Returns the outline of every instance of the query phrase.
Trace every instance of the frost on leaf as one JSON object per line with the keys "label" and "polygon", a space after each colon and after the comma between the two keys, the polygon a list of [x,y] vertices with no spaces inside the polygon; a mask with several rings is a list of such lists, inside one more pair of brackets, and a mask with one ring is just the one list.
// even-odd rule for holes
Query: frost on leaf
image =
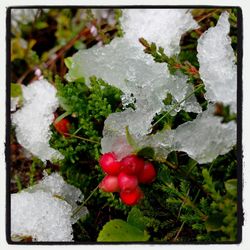
{"label": "frost on leaf", "polygon": [[179,43],[182,35],[189,30],[198,28],[197,24],[194,20],[189,10],[185,9],[178,9],[180,10],[172,9],[127,9],[123,10],[123,14],[121,19],[121,23],[123,30],[125,34],[124,36],[133,43],[137,44],[138,37],[144,37],[147,41],[156,43],[159,46],[164,48],[166,54],[170,56],[179,53],[180,48]]}
{"label": "frost on leaf", "polygon": [[50,125],[53,121],[54,117],[53,113],[57,108],[59,104],[56,95],[56,89],[49,83],[45,80],[39,80],[41,81],[36,81],[27,86],[22,86],[23,96],[23,107],[12,115],[12,121],[15,128],[17,139],[20,144],[26,149],[39,158],[44,161],[49,160],[57,159],[63,157],[60,153],[49,146],[49,141],[51,134],[50,129]]}
{"label": "frost on leaf", "polygon": [[[78,206],[75,204],[79,201],[83,201],[83,196],[80,190],[64,182],[64,181],[60,175],[56,173],[49,176],[45,176],[41,182],[19,193],[11,194],[11,233],[12,237],[19,236],[31,236],[34,241],[73,241],[73,235],[72,224],[76,222],[79,218],[72,218],[73,212]],[[86,215],[87,211],[86,206],[81,212],[81,216]]]}
{"label": "frost on leaf", "polygon": [[231,46],[231,40],[228,34],[230,30],[230,24],[228,20],[229,14],[225,12],[221,14],[221,15],[216,26],[208,29],[208,31],[203,34],[198,41],[198,47],[197,45],[198,54],[198,58],[200,65],[200,75],[205,85],[206,89],[206,98],[213,102],[222,102],[227,105],[230,105],[232,112],[236,112],[236,108],[237,76],[237,68],[235,62],[235,57],[234,52]]}

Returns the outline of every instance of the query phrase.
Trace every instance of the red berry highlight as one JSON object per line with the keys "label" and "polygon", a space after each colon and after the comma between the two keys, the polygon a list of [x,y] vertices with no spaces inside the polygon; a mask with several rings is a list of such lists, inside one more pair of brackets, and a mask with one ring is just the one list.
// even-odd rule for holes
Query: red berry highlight
{"label": "red berry highlight", "polygon": [[119,192],[120,188],[119,190],[118,180],[117,176],[114,176],[108,175],[104,177],[102,181],[99,185],[99,187],[102,191],[107,192]]}
{"label": "red berry highlight", "polygon": [[150,162],[146,162],[144,166],[144,168],[142,172],[138,175],[138,179],[139,183],[147,184],[151,183],[155,180],[156,176],[156,171],[154,167]]}
{"label": "red berry highlight", "polygon": [[117,161],[117,159],[114,153],[113,152],[109,152],[102,155],[99,161],[100,164],[104,172],[105,172],[110,175],[114,175],[115,176],[119,174],[121,169],[121,163]]}
{"label": "red berry highlight", "polygon": [[139,187],[136,187],[134,190],[130,191],[121,191],[120,193],[120,197],[124,204],[131,206],[138,204],[138,203],[143,196],[143,193]]}
{"label": "red berry highlight", "polygon": [[65,118],[61,119],[60,121],[56,122],[54,120],[53,126],[54,124],[54,126],[57,131],[58,132],[63,135],[66,136],[68,135],[65,135],[69,132],[70,124],[69,120]]}
{"label": "red berry highlight", "polygon": [[136,176],[130,175],[125,174],[127,173],[121,172],[118,176],[118,184],[119,186],[122,191],[130,191],[134,189],[138,186],[138,181]]}
{"label": "red berry highlight", "polygon": [[143,170],[144,164],[144,160],[140,158],[135,155],[129,155],[122,159],[121,163],[122,167],[121,167],[123,172],[129,175],[137,175]]}
{"label": "red berry highlight", "polygon": [[142,199],[144,195],[142,191],[139,186],[139,183],[148,184],[152,183],[155,179],[157,174],[155,169],[152,163],[146,162],[141,158],[135,155],[129,155],[125,157],[119,162],[114,152],[109,152],[102,155],[99,161],[100,165],[102,169],[107,175],[103,179],[99,185],[100,189],[105,192],[120,192],[120,197],[122,202],[127,205],[132,206],[137,204]]}

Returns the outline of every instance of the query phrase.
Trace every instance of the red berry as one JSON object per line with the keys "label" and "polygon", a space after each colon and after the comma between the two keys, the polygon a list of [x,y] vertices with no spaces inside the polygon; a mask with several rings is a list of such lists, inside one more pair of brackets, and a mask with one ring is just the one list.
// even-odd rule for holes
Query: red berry
{"label": "red berry", "polygon": [[137,175],[143,170],[144,164],[144,160],[140,158],[135,155],[129,155],[122,159],[121,163],[122,167],[122,171],[127,174],[132,175]]}
{"label": "red berry", "polygon": [[118,180],[117,176],[106,175],[103,179],[102,181],[99,185],[99,187],[102,191],[107,192],[119,192]]}
{"label": "red berry", "polygon": [[66,134],[69,132],[70,124],[69,120],[65,118],[64,118],[58,122],[53,121],[55,122],[53,124],[57,132],[65,136],[67,136]]}
{"label": "red berry", "polygon": [[134,190],[130,191],[121,191],[120,193],[120,197],[124,204],[132,206],[137,204],[143,196],[143,193],[139,187],[137,186]]}
{"label": "red berry", "polygon": [[144,168],[142,172],[138,175],[138,179],[139,183],[149,184],[149,183],[153,182],[156,177],[156,171],[154,167],[151,163],[147,162],[146,162],[144,166]]}
{"label": "red berry", "polygon": [[120,173],[121,167],[121,163],[117,161],[117,159],[114,153],[113,152],[109,152],[102,155],[99,161],[100,164],[104,172],[105,172],[110,175],[118,175]]}
{"label": "red berry", "polygon": [[138,184],[138,181],[136,176],[130,175],[125,174],[127,173],[121,172],[118,176],[118,184],[121,190],[123,191],[127,190],[125,191],[130,191],[136,188]]}

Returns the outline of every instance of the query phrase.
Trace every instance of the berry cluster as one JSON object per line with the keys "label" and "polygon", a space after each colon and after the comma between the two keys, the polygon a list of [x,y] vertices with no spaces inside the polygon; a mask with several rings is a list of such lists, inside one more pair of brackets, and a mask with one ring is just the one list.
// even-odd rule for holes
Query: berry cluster
{"label": "berry cluster", "polygon": [[120,192],[120,197],[124,204],[132,206],[137,204],[143,196],[143,193],[139,186],[140,183],[144,184],[148,184],[154,181],[156,175],[156,171],[154,167],[150,162],[146,162],[141,158],[135,155],[130,155],[125,157],[120,161],[118,161],[116,156],[113,152],[109,152],[102,155],[99,161],[103,171],[107,174],[99,185],[99,188],[105,192]]}

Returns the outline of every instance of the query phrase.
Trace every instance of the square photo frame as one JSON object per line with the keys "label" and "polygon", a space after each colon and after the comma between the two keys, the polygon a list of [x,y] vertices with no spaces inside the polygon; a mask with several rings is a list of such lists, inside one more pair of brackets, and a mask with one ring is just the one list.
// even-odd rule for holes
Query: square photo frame
{"label": "square photo frame", "polygon": [[6,199],[6,237],[9,244],[216,244],[236,244],[241,242],[243,217],[242,208],[242,10],[235,6],[104,6],[15,6],[7,8],[6,133],[7,190]]}

